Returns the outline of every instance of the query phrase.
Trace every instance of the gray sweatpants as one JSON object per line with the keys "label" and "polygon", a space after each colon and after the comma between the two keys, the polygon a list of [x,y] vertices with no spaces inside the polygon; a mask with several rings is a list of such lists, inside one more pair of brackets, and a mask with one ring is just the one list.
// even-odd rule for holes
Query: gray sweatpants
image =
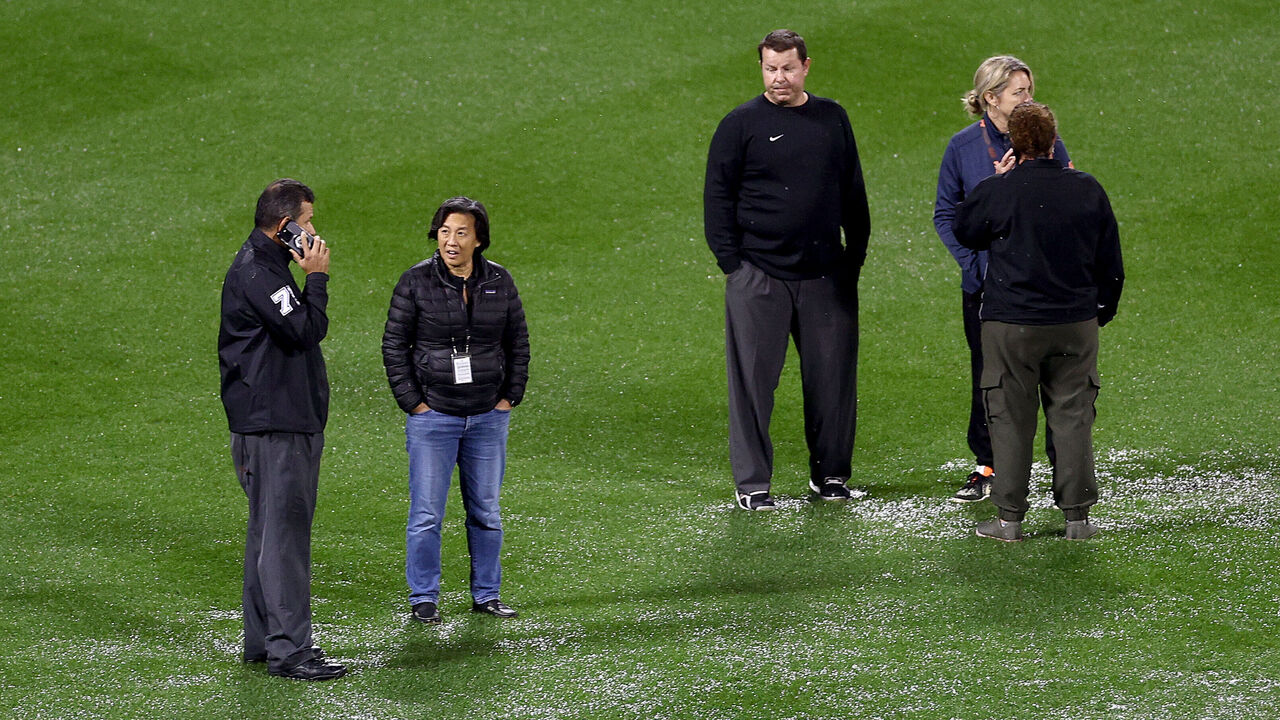
{"label": "gray sweatpants", "polygon": [[982,323],[983,372],[981,379],[996,471],[990,496],[1004,520],[1022,520],[1029,507],[1028,500],[1033,442],[1037,426],[1037,412],[1041,397],[1056,456],[1053,471],[1053,492],[1056,503],[1070,521],[1087,517],[1088,508],[1098,501],[1091,433],[1096,414],[1095,403],[1100,385],[1097,368],[1098,330],[1096,318],[1078,323],[1037,326],[988,321]]}
{"label": "gray sweatpants", "polygon": [[317,494],[319,469],[324,440],[323,433],[273,433],[245,434],[231,433],[231,451],[238,478],[249,502],[243,586],[244,655],[247,660],[266,659],[271,670],[288,669],[315,656],[317,649],[313,647],[310,596],[311,567],[310,536]]}
{"label": "gray sweatpants", "polygon": [[788,337],[793,337],[799,357],[804,403],[805,436],[810,458],[810,478],[819,482],[827,477],[849,480],[856,425],[856,374],[858,335],[856,278],[846,281],[831,277],[794,281],[776,279],[745,262],[726,279],[726,353],[728,381],[730,462],[737,490],[742,493],[769,490],[773,467],[773,448],[769,432],[774,397],[786,356]]}

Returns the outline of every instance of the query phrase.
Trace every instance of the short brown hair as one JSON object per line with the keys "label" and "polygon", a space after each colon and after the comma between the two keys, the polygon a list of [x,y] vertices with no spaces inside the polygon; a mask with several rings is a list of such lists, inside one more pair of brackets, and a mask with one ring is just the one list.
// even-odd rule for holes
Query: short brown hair
{"label": "short brown hair", "polygon": [[778,29],[767,34],[758,46],[758,56],[763,62],[763,49],[767,47],[778,54],[793,49],[797,50],[799,60],[803,63],[807,58],[807,51],[804,39],[793,31],[786,29]]}
{"label": "short brown hair", "polygon": [[1038,158],[1047,157],[1053,149],[1057,135],[1056,119],[1048,106],[1039,103],[1031,102],[1016,106],[1011,113],[1008,126],[1012,146],[1015,153],[1023,157]]}

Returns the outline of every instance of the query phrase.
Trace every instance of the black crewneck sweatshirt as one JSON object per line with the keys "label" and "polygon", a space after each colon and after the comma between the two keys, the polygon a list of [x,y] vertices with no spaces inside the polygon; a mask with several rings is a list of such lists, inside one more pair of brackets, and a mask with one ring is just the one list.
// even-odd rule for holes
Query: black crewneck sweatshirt
{"label": "black crewneck sweatshirt", "polygon": [[865,187],[856,144],[847,114],[837,102],[810,94],[804,105],[790,108],[772,104],[762,94],[732,110],[720,123],[710,145],[704,191],[705,237],[721,269],[729,274],[745,260],[774,277],[788,280],[809,279],[860,267],[865,259],[870,226]]}

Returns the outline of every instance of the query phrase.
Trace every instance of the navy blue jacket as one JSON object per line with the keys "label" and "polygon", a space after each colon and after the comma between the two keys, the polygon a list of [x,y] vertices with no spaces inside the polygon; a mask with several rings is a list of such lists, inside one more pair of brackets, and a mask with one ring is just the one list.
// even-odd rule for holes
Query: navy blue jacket
{"label": "navy blue jacket", "polygon": [[244,434],[266,432],[318,433],[324,430],[328,416],[329,386],[320,343],[327,334],[327,273],[309,273],[302,291],[295,282],[289,268],[291,253],[256,228],[236,255],[223,283],[218,349],[221,378],[221,395],[231,432]]}
{"label": "navy blue jacket", "polygon": [[[934,222],[937,233],[962,270],[962,290],[967,293],[975,293],[982,289],[982,282],[987,266],[987,251],[973,251],[958,243],[952,231],[956,205],[971,193],[978,183],[994,174],[993,162],[999,160],[1012,147],[1008,134],[999,132],[985,113],[983,118],[955,134],[946,147],[940,168],[935,205]],[[1064,167],[1070,167],[1070,158],[1060,138],[1055,143],[1054,159]]]}

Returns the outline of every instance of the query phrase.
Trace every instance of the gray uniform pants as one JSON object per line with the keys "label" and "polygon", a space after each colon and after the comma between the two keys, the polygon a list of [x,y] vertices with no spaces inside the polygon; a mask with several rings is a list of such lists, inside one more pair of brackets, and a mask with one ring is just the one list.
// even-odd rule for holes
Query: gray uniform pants
{"label": "gray uniform pants", "polygon": [[805,435],[810,457],[810,477],[820,483],[825,477],[850,478],[856,423],[856,371],[858,340],[856,277],[847,281],[831,277],[794,281],[779,280],[745,262],[726,279],[726,350],[728,385],[730,462],[737,489],[741,494],[769,489],[773,470],[773,451],[769,428],[775,393],[785,360],[789,336],[794,339],[799,358],[804,402]]}
{"label": "gray uniform pants", "polygon": [[311,564],[310,537],[317,495],[319,468],[324,440],[323,433],[271,433],[245,434],[231,433],[231,450],[238,478],[249,502],[243,586],[244,652],[245,660],[267,660],[270,670],[288,669],[315,656],[317,650],[313,647],[310,599]]}
{"label": "gray uniform pants", "polygon": [[1042,397],[1046,424],[1051,433],[1056,456],[1053,471],[1053,492],[1056,503],[1070,521],[1087,517],[1088,508],[1098,501],[1091,433],[1096,414],[1095,403],[1100,386],[1097,368],[1098,330],[1096,318],[1078,323],[1037,326],[988,321],[982,323],[983,372],[981,380],[996,469],[990,498],[1004,520],[1022,520],[1029,507],[1027,500],[1039,402]]}

